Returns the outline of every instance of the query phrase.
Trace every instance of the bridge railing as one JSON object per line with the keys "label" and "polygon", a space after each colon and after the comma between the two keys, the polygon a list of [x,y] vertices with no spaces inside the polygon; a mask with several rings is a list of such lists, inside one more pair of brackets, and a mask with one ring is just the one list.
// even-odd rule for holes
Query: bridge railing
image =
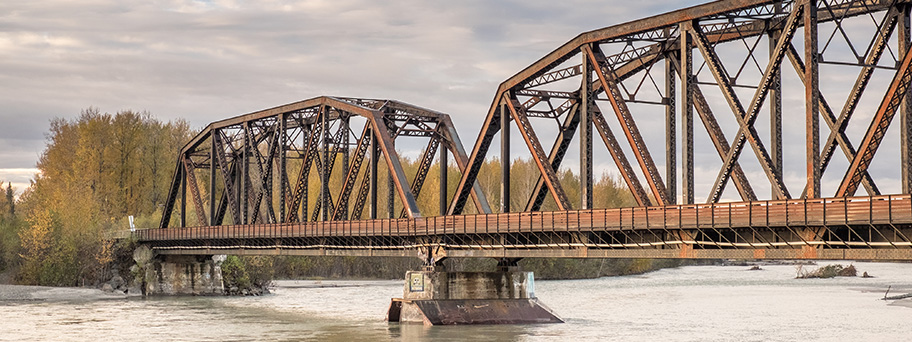
{"label": "bridge railing", "polygon": [[640,230],[717,229],[760,227],[790,227],[882,225],[887,224],[912,224],[912,194],[862,197],[788,200],[682,205],[659,207],[646,207],[538,212],[528,212],[427,217],[410,219],[384,219],[349,221],[328,221],[297,223],[191,227],[137,230],[134,234],[139,241],[170,240],[272,238],[386,236],[390,237],[553,232]]}

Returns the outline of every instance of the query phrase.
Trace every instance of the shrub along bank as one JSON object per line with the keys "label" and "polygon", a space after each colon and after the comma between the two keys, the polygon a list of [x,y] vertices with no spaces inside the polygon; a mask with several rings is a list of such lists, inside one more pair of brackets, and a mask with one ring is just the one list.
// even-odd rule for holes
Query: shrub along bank
{"label": "shrub along bank", "polygon": [[[419,269],[423,264],[416,258],[374,257],[304,257],[282,256],[273,258],[274,276],[279,279],[401,279],[406,271]],[[556,258],[521,259],[518,264],[524,270],[533,271],[537,279],[581,279],[646,273],[655,270],[693,264],[692,261],[675,259],[578,259]],[[447,270],[476,272],[494,270],[498,260],[487,258],[465,258],[463,259],[445,259],[443,263]]]}

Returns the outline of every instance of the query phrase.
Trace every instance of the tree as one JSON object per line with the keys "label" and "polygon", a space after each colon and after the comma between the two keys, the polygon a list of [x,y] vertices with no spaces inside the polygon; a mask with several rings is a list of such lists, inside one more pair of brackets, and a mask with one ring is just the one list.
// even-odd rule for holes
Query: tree
{"label": "tree", "polygon": [[126,217],[131,214],[143,221],[158,221],[160,214],[159,206],[164,200],[174,165],[173,161],[179,149],[193,135],[185,121],[162,123],[145,112],[124,111],[113,114],[103,113],[95,108],[87,108],[74,120],[59,118],[52,120],[46,148],[37,165],[40,171],[29,188],[20,196],[19,211],[28,215],[29,221],[16,236],[22,240],[19,256],[23,264],[19,276],[22,282],[45,285],[74,285],[99,281],[106,276],[105,263],[110,262],[112,244],[104,239],[106,231],[126,228]]}
{"label": "tree", "polygon": [[8,185],[6,192],[6,201],[8,206],[10,218],[11,216],[12,218],[15,214],[15,205],[14,194],[13,190],[11,186],[11,182],[9,182]]}
{"label": "tree", "polygon": [[19,274],[19,278],[21,282],[29,284],[37,284],[41,275],[44,261],[48,259],[48,255],[52,246],[52,241],[51,236],[54,229],[54,223],[49,209],[34,211],[27,219],[28,227],[19,233],[22,249],[20,256],[23,260],[23,265]]}

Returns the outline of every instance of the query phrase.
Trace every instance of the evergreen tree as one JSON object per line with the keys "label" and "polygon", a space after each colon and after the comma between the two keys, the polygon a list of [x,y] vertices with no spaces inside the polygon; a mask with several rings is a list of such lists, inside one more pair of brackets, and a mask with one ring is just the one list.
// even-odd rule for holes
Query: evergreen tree
{"label": "evergreen tree", "polygon": [[15,207],[14,194],[13,190],[11,186],[11,182],[9,182],[8,185],[6,192],[6,199],[8,207],[10,217],[13,217],[15,214]]}

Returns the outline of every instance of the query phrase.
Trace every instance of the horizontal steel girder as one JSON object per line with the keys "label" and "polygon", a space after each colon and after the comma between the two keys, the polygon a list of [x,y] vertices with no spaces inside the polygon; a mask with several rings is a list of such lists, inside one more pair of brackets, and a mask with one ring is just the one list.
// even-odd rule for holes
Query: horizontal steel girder
{"label": "horizontal steel girder", "polygon": [[912,195],[894,195],[888,196],[767,201],[550,212],[447,216],[419,218],[200,227],[138,230],[132,234],[139,241],[150,245],[160,253],[185,254],[210,254],[230,251],[238,254],[359,255],[379,256],[399,253],[405,256],[418,247],[441,247],[458,257],[491,257],[492,253],[514,256],[588,257],[753,258],[825,259],[865,257],[880,260],[912,260]]}

